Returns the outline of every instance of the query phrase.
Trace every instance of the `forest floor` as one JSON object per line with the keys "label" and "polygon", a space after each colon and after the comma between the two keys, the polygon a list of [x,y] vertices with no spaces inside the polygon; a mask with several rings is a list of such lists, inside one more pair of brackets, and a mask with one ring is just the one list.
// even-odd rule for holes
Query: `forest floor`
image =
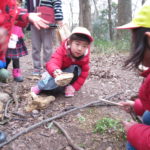
{"label": "forest floor", "polygon": [[[32,70],[31,51],[31,44],[27,43],[29,55],[21,58],[21,67],[23,72],[24,78],[24,82],[20,83],[15,82],[11,76],[9,83],[0,83],[1,91],[9,94],[11,97],[13,92],[16,92],[17,98],[18,100],[19,98],[17,112],[20,114],[24,114],[24,116],[19,116],[12,114],[16,106],[16,103],[10,103],[8,110],[8,114],[12,119],[3,125],[0,125],[0,130],[4,131],[7,135],[7,139],[11,138],[15,135],[29,127],[43,120],[51,117],[61,113],[67,111],[68,108],[79,107],[92,102],[99,100],[101,98],[108,99],[110,96],[117,95],[109,99],[110,101],[117,102],[129,99],[133,96],[137,94],[140,85],[142,81],[142,78],[138,76],[138,72],[127,70],[122,67],[123,63],[127,57],[129,53],[102,54],[98,54],[93,52],[91,56],[90,73],[88,78],[81,90],[77,92],[75,96],[71,98],[65,98],[63,93],[58,94],[54,93],[43,93],[40,95],[44,96],[48,96],[52,94],[56,97],[56,100],[51,103],[48,107],[44,109],[39,111],[37,116],[34,116],[30,113],[25,112],[24,108],[27,104],[29,98],[30,88],[37,83],[37,79],[31,77]],[[107,106],[98,106],[88,107],[71,112],[64,116],[56,120],[66,131],[75,143],[79,146],[86,150],[125,150],[125,140],[120,137],[116,138],[116,136],[112,131],[105,133],[95,133],[94,130],[96,122],[101,119],[105,117],[112,118],[118,120],[127,120],[132,119],[130,115],[126,113],[117,106]],[[74,150],[69,144],[66,138],[58,128],[49,122],[48,122],[41,125],[37,128],[35,128],[25,134],[23,134],[13,141],[1,148],[3,150]],[[11,72],[11,65],[9,69]],[[101,104],[107,104],[103,102]],[[17,85],[17,89],[15,88]]]}

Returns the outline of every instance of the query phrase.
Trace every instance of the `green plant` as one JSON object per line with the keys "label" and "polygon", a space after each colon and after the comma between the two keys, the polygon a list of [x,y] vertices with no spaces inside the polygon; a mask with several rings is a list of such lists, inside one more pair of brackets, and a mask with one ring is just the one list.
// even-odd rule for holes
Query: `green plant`
{"label": "green plant", "polygon": [[94,131],[96,133],[104,134],[105,133],[112,133],[110,134],[115,136],[117,140],[121,137],[124,139],[126,138],[125,135],[123,127],[121,123],[117,120],[111,118],[105,117],[103,118],[102,119],[97,121],[95,126]]}
{"label": "green plant", "polygon": [[124,52],[129,51],[130,47],[130,41],[127,39],[123,39],[116,41],[109,41],[105,40],[95,39],[94,42],[94,48],[95,46],[94,52],[99,53],[105,53],[120,52]]}
{"label": "green plant", "polygon": [[79,116],[78,119],[80,123],[85,122],[85,120],[86,120],[84,116]]}

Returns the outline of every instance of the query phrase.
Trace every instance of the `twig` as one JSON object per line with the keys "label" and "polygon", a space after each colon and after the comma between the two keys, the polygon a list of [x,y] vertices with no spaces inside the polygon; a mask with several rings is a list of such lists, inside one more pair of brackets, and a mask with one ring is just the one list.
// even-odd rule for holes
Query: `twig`
{"label": "twig", "polygon": [[121,104],[114,102],[104,99],[98,99],[101,101],[113,104],[119,106],[123,106]]}
{"label": "twig", "polygon": [[142,123],[142,121],[136,114],[132,108],[131,109],[131,110],[129,114],[130,114],[130,115],[133,120],[139,122],[137,123]]}
{"label": "twig", "polygon": [[26,118],[27,116],[23,114],[16,112],[12,112],[12,114],[20,117]]}
{"label": "twig", "polygon": [[16,84],[12,97],[13,95],[13,99],[15,102],[16,106],[15,107],[15,111],[14,111],[15,113],[18,109],[18,104],[19,106],[18,102],[18,98],[17,94],[18,88],[18,82],[17,85]]}
{"label": "twig", "polygon": [[[79,107],[74,108],[65,112],[63,112],[59,114],[57,114],[57,115],[50,118],[48,118],[32,125],[18,133],[13,136],[5,142],[1,144],[0,143],[0,148],[7,144],[11,142],[20,136],[27,133],[33,129],[37,128],[37,127],[41,126],[41,125],[54,120],[62,117],[70,113],[71,112],[81,109],[88,107],[92,105],[100,102],[100,100],[96,101],[95,101],[84,105]],[[114,95],[107,98],[105,99],[109,99],[116,96],[117,95],[119,94],[117,93],[118,94],[114,94]]]}
{"label": "twig", "polygon": [[13,99],[9,99],[6,104],[4,113],[4,117],[10,118],[9,117],[7,113],[8,111],[8,107],[11,102],[12,100],[13,102]]}
{"label": "twig", "polygon": [[66,137],[66,139],[67,139],[69,144],[73,149],[78,150],[85,150],[74,143],[74,142],[68,134],[66,130],[62,128],[60,124],[58,122],[54,121],[53,122],[62,132]]}

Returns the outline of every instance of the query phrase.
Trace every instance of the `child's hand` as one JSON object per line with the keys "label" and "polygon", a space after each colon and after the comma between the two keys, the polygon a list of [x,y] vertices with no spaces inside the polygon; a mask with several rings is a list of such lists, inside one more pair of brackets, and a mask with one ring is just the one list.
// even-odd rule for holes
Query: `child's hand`
{"label": "child's hand", "polygon": [[118,103],[122,105],[123,106],[120,106],[122,109],[129,113],[131,112],[135,103],[134,101],[126,100],[128,101],[120,102]]}
{"label": "child's hand", "polygon": [[60,69],[56,69],[53,74],[54,74],[54,76],[55,78],[60,75],[62,74],[62,70]]}
{"label": "child's hand", "polygon": [[72,85],[68,85],[65,89],[65,96],[68,97],[73,97],[74,96],[75,90],[73,86]]}
{"label": "child's hand", "polygon": [[0,39],[1,49],[6,49],[7,48],[7,44],[6,39],[7,41],[7,35],[8,33],[6,29],[2,27],[0,27]]}
{"label": "child's hand", "polygon": [[125,121],[124,121],[122,122],[126,133],[128,132],[129,128],[138,123],[134,121],[129,122]]}

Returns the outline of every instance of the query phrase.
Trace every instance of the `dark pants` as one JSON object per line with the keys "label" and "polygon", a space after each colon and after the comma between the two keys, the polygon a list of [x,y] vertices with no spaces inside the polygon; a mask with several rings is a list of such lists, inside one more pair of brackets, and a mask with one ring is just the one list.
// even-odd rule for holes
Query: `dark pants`
{"label": "dark pants", "polygon": [[6,58],[6,68],[7,70],[9,63],[10,65],[11,59],[13,64],[13,69],[20,68],[19,58],[14,59]]}

